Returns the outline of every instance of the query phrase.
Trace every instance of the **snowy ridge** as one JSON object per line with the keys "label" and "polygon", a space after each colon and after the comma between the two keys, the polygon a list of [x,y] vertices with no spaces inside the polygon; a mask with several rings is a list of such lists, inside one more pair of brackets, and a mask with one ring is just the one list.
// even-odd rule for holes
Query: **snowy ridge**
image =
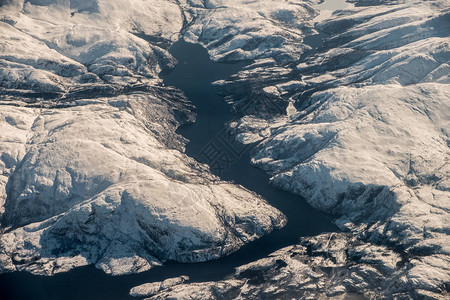
{"label": "snowy ridge", "polygon": [[[440,272],[441,268],[448,270],[450,209],[449,140],[450,113],[449,62],[450,57],[449,30],[449,7],[447,1],[422,1],[418,2],[394,2],[390,5],[368,6],[357,4],[354,8],[338,12],[329,19],[318,24],[316,28],[327,37],[316,53],[306,56],[295,63],[284,64],[262,59],[227,81],[218,81],[215,87],[240,109],[249,101],[260,102],[262,114],[250,115],[230,125],[239,133],[242,143],[258,143],[253,152],[253,163],[273,175],[270,181],[278,187],[302,195],[316,208],[342,215],[337,221],[342,230],[352,232],[362,243],[372,243],[408,257],[404,276],[417,279],[409,281],[409,286],[382,287],[377,297],[392,297],[393,293],[401,295],[425,295],[439,298],[448,293],[449,272]],[[286,115],[273,116],[274,112],[282,111],[292,102],[295,108]],[[416,278],[415,260],[423,262],[420,279]],[[364,288],[357,292],[371,294],[371,288]]]}
{"label": "snowy ridge", "polygon": [[[448,256],[417,258],[410,259],[386,248],[371,244],[362,243],[349,234],[324,234],[309,238],[303,238],[299,244],[282,249],[261,260],[239,267],[232,278],[216,282],[183,284],[181,280],[176,281],[176,285],[169,285],[158,292],[158,289],[144,289],[144,285],[139,289],[152,300],[173,298],[180,299],[317,299],[361,299],[358,294],[364,291],[366,297],[370,299],[448,299],[447,295],[438,295],[442,291],[434,289],[441,279],[448,277]],[[430,276],[424,275],[423,270],[429,268],[430,264],[436,268],[435,272]],[[447,265],[441,265],[443,260]]]}
{"label": "snowy ridge", "polygon": [[[416,298],[447,299],[449,292],[450,169],[449,164],[450,79],[449,10],[448,0],[404,1],[354,0],[355,7],[337,12],[314,27],[313,21],[318,12],[310,6],[317,1],[157,1],[63,1],[10,1],[1,7],[0,86],[2,90],[0,128],[0,197],[3,233],[0,239],[0,265],[2,271],[25,270],[41,274],[52,274],[91,263],[114,275],[143,271],[168,259],[199,261],[222,256],[286,223],[282,214],[242,187],[218,181],[207,169],[182,153],[185,140],[174,133],[177,125],[194,120],[191,106],[178,91],[162,86],[157,74],[175,63],[165,48],[180,35],[207,48],[214,61],[256,59],[253,64],[229,80],[216,82],[216,87],[238,110],[253,101],[261,105],[259,111],[229,125],[238,132],[242,143],[256,143],[252,161],[272,175],[271,182],[280,188],[302,195],[316,208],[341,215],[337,223],[345,233],[305,238],[297,245],[278,251],[268,258],[240,267],[232,279],[217,282],[186,284],[184,278],[142,286],[132,291],[158,299],[171,297],[204,299],[226,297],[332,297],[355,293],[377,298]],[[319,32],[326,40],[313,52],[302,38]]]}
{"label": "snowy ridge", "polygon": [[187,41],[199,43],[209,50],[211,58],[218,61],[228,61],[270,57],[280,61],[285,61],[298,58],[302,52],[311,48],[303,43],[303,37],[316,32],[313,28],[311,20],[319,13],[311,5],[319,2],[314,0],[308,1],[291,0],[287,1],[261,0],[262,1],[226,0],[203,1],[189,0],[185,1],[192,7],[185,10],[194,15],[188,26],[184,31],[184,37]]}
{"label": "snowy ridge", "polygon": [[106,272],[116,275],[144,271],[169,259],[187,262],[203,261],[229,254],[245,244],[285,224],[285,217],[259,197],[239,186],[224,182],[210,174],[206,167],[183,154],[185,140],[174,132],[178,125],[195,120],[191,105],[181,92],[161,85],[158,75],[161,70],[172,67],[175,61],[164,48],[177,38],[183,22],[179,6],[171,2],[115,1],[13,1],[1,7],[1,68],[2,107],[0,120],[1,174],[2,234],[0,238],[0,268],[2,272],[20,270],[49,275],[83,265],[94,264]]}
{"label": "snowy ridge", "polygon": [[[119,274],[143,271],[170,258],[188,262],[216,258],[234,251],[244,244],[284,224],[284,217],[258,197],[240,187],[218,181],[204,168],[177,150],[170,150],[131,112],[147,100],[148,110],[158,109],[158,102],[147,95],[134,95],[104,99],[98,98],[95,103],[59,109],[12,108],[1,111],[7,121],[13,124],[25,139],[3,137],[5,146],[3,158],[8,158],[11,164],[2,166],[7,192],[2,224],[5,231],[1,238],[1,251],[2,271],[25,270],[41,274],[51,274],[93,262],[108,273]],[[157,116],[156,112],[148,111],[150,116]],[[19,143],[19,147],[12,147],[12,143]]]}

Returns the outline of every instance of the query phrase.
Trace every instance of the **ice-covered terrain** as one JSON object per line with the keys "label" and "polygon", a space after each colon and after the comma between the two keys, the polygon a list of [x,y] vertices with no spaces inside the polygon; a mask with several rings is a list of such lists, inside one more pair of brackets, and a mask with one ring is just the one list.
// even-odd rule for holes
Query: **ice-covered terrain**
{"label": "ice-covered terrain", "polygon": [[[195,283],[185,284],[181,278],[173,278],[165,283],[148,284],[133,288],[130,294],[134,296],[148,297],[153,300],[158,299],[448,299],[448,295],[441,290],[446,288],[435,289],[437,283],[444,279],[449,280],[448,256],[412,258],[405,256],[385,247],[361,242],[351,234],[333,233],[302,239],[299,244],[279,250],[268,257],[238,268],[232,278],[216,282]],[[435,268],[432,274],[423,272],[431,267]],[[360,297],[363,292],[366,298]]]}
{"label": "ice-covered terrain", "polygon": [[1,86],[2,90],[0,118],[2,233],[0,240],[1,271],[25,270],[39,274],[54,274],[77,266],[94,263],[106,272],[113,274],[140,272],[169,259],[190,262],[208,260],[228,254],[285,223],[284,216],[256,195],[241,187],[221,181],[209,173],[207,169],[182,153],[185,140],[174,132],[176,127],[195,118],[190,105],[180,91],[162,85],[157,75],[161,70],[173,66],[175,61],[163,47],[177,37],[182,25],[181,12],[177,4],[166,1],[154,3],[138,1],[44,1],[14,1],[1,6]]}
{"label": "ice-covered terrain", "polygon": [[[342,274],[351,284],[339,288],[342,293],[356,291],[379,297],[447,297],[450,287],[449,263],[450,245],[450,178],[449,174],[450,82],[450,7],[447,1],[421,1],[393,2],[388,5],[372,1],[368,7],[364,1],[356,1],[356,7],[336,12],[331,18],[317,24],[316,28],[327,38],[317,51],[296,61],[281,63],[267,59],[258,61],[230,80],[217,82],[217,90],[228,96],[238,109],[245,108],[249,101],[257,102],[262,109],[230,125],[240,134],[241,142],[258,144],[253,151],[253,163],[270,173],[272,183],[278,187],[302,195],[316,208],[341,215],[337,222],[341,229],[351,233],[349,243],[360,243],[369,247],[377,247],[390,255],[380,255],[372,269],[364,269],[365,275],[349,273]],[[274,290],[267,295],[275,295],[284,289],[275,283],[257,283]],[[375,254],[368,251],[361,253],[353,264],[371,259]],[[387,274],[382,268],[390,265],[392,255],[402,257]],[[288,107],[288,113],[276,116],[273,112],[284,111]],[[341,275],[333,276],[329,280],[338,282]],[[241,291],[254,292],[245,285]],[[376,282],[377,290],[370,282]]]}
{"label": "ice-covered terrain", "polygon": [[198,284],[182,284],[154,294],[152,299],[176,296],[182,298],[189,296],[196,299],[237,298],[314,298],[357,293],[376,298],[447,298],[450,288],[450,227],[450,178],[449,174],[450,82],[450,7],[447,1],[392,1],[389,5],[375,1],[354,1],[355,7],[336,12],[333,16],[317,24],[316,28],[326,40],[315,52],[305,53],[299,60],[281,61],[270,58],[258,60],[231,80],[216,82],[216,88],[244,114],[248,106],[260,108],[231,125],[244,143],[258,143],[253,152],[253,163],[272,174],[271,182],[280,188],[302,195],[316,208],[342,215],[336,222],[345,233],[306,238],[298,245],[278,251],[270,257],[239,268],[231,280]]}
{"label": "ice-covered terrain", "polygon": [[[352,0],[352,6],[316,23],[318,1],[231,0],[227,1],[134,1],[12,1],[1,1],[0,14],[1,107],[0,118],[2,233],[0,240],[0,266],[2,271],[25,270],[48,275],[92,262],[110,274],[139,272],[168,259],[199,261],[224,255],[285,223],[282,214],[244,188],[217,180],[207,169],[182,153],[185,140],[174,133],[178,125],[193,120],[192,107],[178,90],[163,86],[157,74],[177,63],[165,49],[180,36],[203,45],[215,61],[255,59],[254,63],[231,79],[216,82],[215,88],[247,116],[231,124],[243,143],[257,143],[252,153],[254,164],[270,173],[273,185],[301,195],[315,208],[340,215],[337,223],[344,232],[305,238],[297,245],[280,250],[269,257],[239,268],[233,278],[218,282],[187,284],[184,278],[142,286],[131,291],[137,296],[211,298],[313,298],[357,293],[376,298],[447,298],[450,292],[450,171],[449,167],[450,89],[450,6],[447,0],[403,1]],[[316,48],[305,43],[304,37],[315,34],[326,39]]]}
{"label": "ice-covered terrain", "polygon": [[131,94],[110,98],[98,98],[87,104],[55,109],[11,108],[1,110],[7,133],[18,131],[20,135],[2,136],[3,160],[10,164],[3,166],[3,176],[7,177],[5,212],[2,217],[4,232],[1,238],[1,256],[3,270],[25,269],[33,272],[50,274],[88,263],[94,263],[107,272],[117,274],[141,271],[168,259],[184,261],[200,261],[221,256],[236,250],[241,246],[283,224],[283,216],[252,193],[234,185],[220,182],[179,151],[162,144],[145,123],[162,113],[167,104],[146,95]]}
{"label": "ice-covered terrain", "polygon": [[301,53],[311,48],[303,43],[303,37],[315,33],[311,20],[320,13],[311,6],[320,1],[314,0],[309,1],[295,0],[282,1],[274,0],[246,1],[242,0],[215,0],[211,1],[185,0],[190,7],[182,6],[189,16],[189,25],[183,31],[184,38],[191,42],[198,42],[207,49],[214,60],[227,61],[270,57],[278,61],[285,61],[300,57]]}

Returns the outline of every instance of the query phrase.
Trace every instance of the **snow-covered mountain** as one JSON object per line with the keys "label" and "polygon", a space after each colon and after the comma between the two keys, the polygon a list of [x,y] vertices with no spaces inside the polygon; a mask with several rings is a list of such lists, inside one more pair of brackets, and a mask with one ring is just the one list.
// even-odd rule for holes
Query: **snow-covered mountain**
{"label": "snow-covered mountain", "polygon": [[182,13],[178,5],[170,2],[116,1],[15,1],[1,6],[1,85],[2,91],[0,117],[2,233],[0,240],[1,271],[25,270],[40,274],[51,274],[94,262],[107,273],[118,274],[143,271],[168,259],[191,262],[216,258],[228,254],[286,222],[284,216],[258,196],[239,186],[220,181],[201,165],[183,153],[185,140],[174,132],[177,126],[195,119],[191,106],[180,91],[160,85],[159,72],[174,65],[175,61],[163,47],[177,38],[182,25]]}
{"label": "snow-covered mountain", "polygon": [[173,278],[161,283],[144,284],[131,290],[130,294],[136,297],[147,297],[152,300],[161,299],[448,299],[448,294],[445,290],[449,271],[447,259],[443,261],[432,256],[411,257],[386,247],[362,242],[349,233],[331,233],[302,239],[300,243],[280,250],[263,259],[237,268],[233,277],[216,282],[184,283],[184,278]]}
{"label": "snow-covered mountain", "polygon": [[[449,67],[450,51],[450,6],[444,1],[391,2],[388,6],[383,3],[356,1],[354,8],[336,12],[331,18],[316,25],[316,29],[326,38],[316,51],[297,60],[282,62],[272,59],[256,60],[254,64],[229,80],[216,82],[217,89],[240,111],[252,101],[261,107],[257,112],[231,124],[243,143],[258,143],[253,152],[253,163],[271,174],[271,182],[277,187],[302,195],[315,208],[342,215],[336,222],[345,233],[337,238],[338,254],[332,247],[333,236],[313,238],[317,254],[311,254],[308,240],[292,249],[280,250],[268,261],[262,260],[238,270],[234,279],[225,282],[181,286],[163,294],[172,296],[189,291],[198,298],[207,298],[219,291],[227,298],[235,293],[248,297],[289,297],[297,293],[305,298],[353,292],[379,297],[445,298],[449,291],[450,273],[449,257],[450,191],[449,147],[450,109]],[[299,259],[290,259],[299,252]],[[288,112],[276,115],[276,110]]]}
{"label": "snow-covered mountain", "polygon": [[[343,232],[307,238],[264,259],[239,268],[233,278],[219,282],[189,284],[179,280],[163,292],[151,286],[153,299],[175,296],[200,299],[241,296],[251,298],[334,296],[352,292],[378,298],[447,298],[450,290],[450,171],[449,167],[450,89],[450,6],[447,0],[413,1],[352,0],[353,7],[335,12],[331,17],[315,24],[317,1],[232,0],[228,1],[136,1],[20,1],[3,1],[0,10],[0,64],[0,105],[0,197],[3,233],[0,239],[0,266],[2,271],[25,270],[48,275],[92,262],[111,274],[138,272],[169,259],[195,262],[225,255],[285,223],[283,215],[256,195],[239,186],[220,181],[205,168],[183,153],[185,140],[174,132],[178,125],[195,120],[192,107],[180,91],[162,85],[158,73],[176,65],[166,48],[179,37],[203,45],[215,61],[254,59],[254,63],[230,79],[216,82],[215,87],[237,110],[250,113],[231,125],[243,143],[255,143],[251,161],[272,175],[271,182],[279,188],[301,195],[315,208],[340,215],[336,222]],[[325,41],[314,50],[304,38],[313,34]],[[259,108],[256,113],[244,110],[250,104]]]}

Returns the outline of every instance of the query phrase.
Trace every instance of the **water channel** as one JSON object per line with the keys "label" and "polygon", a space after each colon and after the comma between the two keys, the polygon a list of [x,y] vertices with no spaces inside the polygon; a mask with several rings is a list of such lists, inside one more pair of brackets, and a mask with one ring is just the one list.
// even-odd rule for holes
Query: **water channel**
{"label": "water channel", "polygon": [[[234,119],[235,115],[231,111],[230,105],[226,104],[223,98],[214,92],[211,83],[217,80],[226,78],[242,69],[249,62],[229,63],[216,63],[210,60],[207,51],[199,45],[178,41],[170,49],[171,54],[178,60],[178,64],[169,74],[161,75],[165,84],[180,88],[196,106],[197,118],[196,122],[179,128],[177,132],[189,139],[186,149],[187,154],[210,165],[211,169],[224,180],[232,181],[263,196],[269,203],[284,213],[288,219],[288,223],[283,229],[277,230],[262,238],[243,247],[235,253],[221,259],[200,263],[190,264],[174,262],[166,262],[163,266],[138,274],[113,277],[106,274],[92,266],[81,267],[66,273],[53,275],[52,277],[36,276],[23,272],[18,272],[0,275],[0,299],[34,299],[66,299],[109,299],[135,299],[128,295],[129,288],[143,283],[162,280],[179,275],[188,275],[191,282],[196,282],[223,279],[234,272],[234,268],[266,256],[272,252],[297,242],[301,236],[308,236],[338,230],[332,222],[333,217],[319,212],[310,207],[304,199],[293,194],[279,190],[269,185],[269,176],[263,171],[251,165],[249,154],[251,147],[242,147],[227,139],[227,130],[226,123]],[[223,154],[221,161],[205,161],[204,154],[211,145]]]}

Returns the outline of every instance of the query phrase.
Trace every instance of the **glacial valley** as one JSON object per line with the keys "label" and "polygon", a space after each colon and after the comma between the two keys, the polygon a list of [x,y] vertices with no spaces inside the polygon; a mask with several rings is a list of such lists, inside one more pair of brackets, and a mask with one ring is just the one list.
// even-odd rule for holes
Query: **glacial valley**
{"label": "glacial valley", "polygon": [[319,0],[232,0],[82,1],[8,0],[0,2],[0,268],[0,274],[20,271],[49,276],[92,264],[110,275],[136,274],[164,266],[165,262],[197,263],[225,257],[290,224],[291,215],[244,185],[222,178],[209,166],[186,152],[188,142],[179,129],[195,122],[197,110],[192,100],[180,89],[163,83],[164,75],[181,63],[168,50],[178,39],[204,46],[212,61],[229,64],[245,60],[248,64],[234,75],[213,82],[214,91],[224,97],[235,117],[223,126],[243,145],[248,145],[251,163],[268,174],[270,185],[305,200],[314,209],[333,216],[339,231],[298,237],[298,242],[241,266],[222,280],[191,282],[186,275],[131,288],[130,295],[152,299],[304,299],[365,297],[372,299],[445,299],[450,296],[450,169],[449,163],[450,93],[450,6],[447,0],[412,1],[350,0],[345,8],[321,15]]}

